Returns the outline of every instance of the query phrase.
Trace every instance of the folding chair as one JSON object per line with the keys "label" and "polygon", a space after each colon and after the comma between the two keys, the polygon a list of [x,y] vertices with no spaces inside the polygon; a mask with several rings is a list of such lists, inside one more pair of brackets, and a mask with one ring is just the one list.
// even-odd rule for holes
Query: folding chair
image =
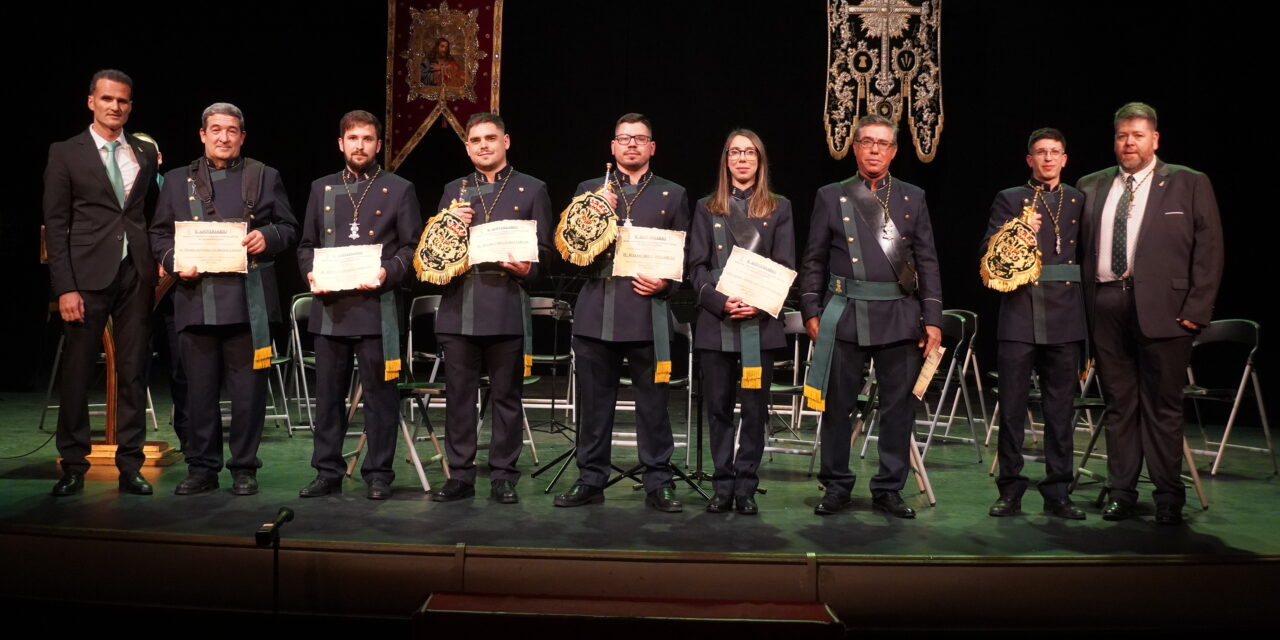
{"label": "folding chair", "polygon": [[[1214,457],[1210,475],[1217,475],[1227,448],[1271,454],[1273,473],[1280,473],[1273,447],[1255,360],[1260,340],[1260,324],[1244,319],[1227,319],[1213,322],[1196,337],[1193,346],[1193,363],[1198,353],[1211,351],[1217,364],[1224,364],[1223,360],[1230,350],[1221,347],[1234,344],[1237,352],[1247,351],[1238,385],[1234,387],[1207,387],[1199,385],[1190,363],[1187,372],[1189,385],[1184,389],[1184,397],[1190,399],[1194,407],[1204,449],[1192,449],[1193,453]],[[1255,399],[1260,417],[1266,448],[1254,447],[1228,443],[1245,395],[1250,389]],[[1200,401],[1211,401],[1231,404],[1231,410],[1220,441],[1211,443],[1206,436],[1200,406]]]}

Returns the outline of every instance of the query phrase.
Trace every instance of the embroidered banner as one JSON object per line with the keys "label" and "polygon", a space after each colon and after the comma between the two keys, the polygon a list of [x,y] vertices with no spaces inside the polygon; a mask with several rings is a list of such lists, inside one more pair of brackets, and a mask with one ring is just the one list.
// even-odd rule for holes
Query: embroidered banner
{"label": "embroidered banner", "polygon": [[899,124],[904,110],[908,116],[907,126],[919,159],[926,163],[934,159],[943,123],[940,50],[941,0],[828,0],[829,54],[824,123],[829,151],[833,158],[842,159],[848,153],[858,119],[869,113],[889,118]]}
{"label": "embroidered banner", "polygon": [[395,170],[438,120],[443,128],[451,128],[461,140],[466,136],[462,125],[473,113],[499,110],[503,0],[442,0],[437,4],[429,0],[388,0],[386,152],[388,170]]}

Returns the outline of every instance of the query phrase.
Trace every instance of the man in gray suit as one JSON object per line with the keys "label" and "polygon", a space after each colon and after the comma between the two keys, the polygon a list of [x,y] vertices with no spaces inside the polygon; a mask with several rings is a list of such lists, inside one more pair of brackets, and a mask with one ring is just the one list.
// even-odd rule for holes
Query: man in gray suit
{"label": "man in gray suit", "polygon": [[123,492],[150,495],[153,487],[138,473],[144,458],[146,385],[144,377],[148,331],[148,317],[158,272],[148,243],[146,220],[155,202],[155,175],[158,164],[155,146],[122,130],[132,110],[132,80],[121,71],[109,69],[96,72],[89,85],[88,106],[94,116],[89,129],[50,147],[44,182],[43,206],[50,277],[63,322],[65,339],[60,380],[60,406],[56,436],[64,474],[51,492],[57,497],[80,493],[91,447],[87,395],[93,364],[102,347],[100,337],[108,318],[112,319],[116,353],[115,364],[118,382],[116,464],[120,472],[119,485]]}
{"label": "man in gray suit", "polygon": [[1114,146],[1118,165],[1083,177],[1077,186],[1085,195],[1083,278],[1103,392],[1109,402],[1105,417],[1111,497],[1102,514],[1105,521],[1132,518],[1137,497],[1136,484],[1144,459],[1155,487],[1156,523],[1172,525],[1181,524],[1185,492],[1180,477],[1183,441],[1182,391],[1194,335],[1210,322],[1223,267],[1222,233],[1216,201],[1208,176],[1184,166],[1166,164],[1154,156],[1160,142],[1155,109],[1143,103],[1127,103],[1116,112]]}

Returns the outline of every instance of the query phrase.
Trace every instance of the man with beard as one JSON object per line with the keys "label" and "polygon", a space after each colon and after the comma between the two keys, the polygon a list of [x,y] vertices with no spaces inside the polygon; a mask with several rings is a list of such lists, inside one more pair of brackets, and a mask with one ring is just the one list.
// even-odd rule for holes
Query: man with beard
{"label": "man with beard", "polygon": [[[397,386],[400,364],[397,288],[412,271],[412,252],[421,228],[421,215],[413,183],[381,169],[375,157],[382,147],[380,121],[368,111],[354,110],[340,119],[338,147],[346,164],[340,172],[319,178],[312,183],[298,256],[299,266],[315,296],[308,328],[314,335],[317,383],[316,390],[317,413],[312,464],[319,475],[299,493],[304,499],[339,492],[346,467],[341,453],[347,428],[345,399],[354,356],[358,361],[364,409],[367,450],[361,469],[368,499],[381,500],[390,498],[399,415]],[[379,244],[382,258],[375,278],[353,290],[327,291],[317,287],[313,273],[316,249]]]}

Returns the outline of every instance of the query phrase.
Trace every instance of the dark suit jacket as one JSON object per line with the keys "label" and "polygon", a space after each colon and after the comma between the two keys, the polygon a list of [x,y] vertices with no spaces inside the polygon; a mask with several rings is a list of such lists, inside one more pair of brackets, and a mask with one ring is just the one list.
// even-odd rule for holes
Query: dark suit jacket
{"label": "dark suit jacket", "polygon": [[103,289],[110,285],[117,272],[122,252],[122,236],[128,236],[129,254],[145,287],[155,287],[157,272],[148,241],[147,225],[156,200],[157,150],[152,144],[127,134],[127,140],[141,168],[123,208],[119,204],[94,140],[87,130],[71,138],[51,145],[45,174],[43,203],[48,258],[54,295],[83,290],[90,291]]}
{"label": "dark suit jacket", "polygon": [[[178,331],[193,325],[229,325],[249,322],[244,275],[209,273],[189,281],[179,279],[174,288],[175,327]],[[249,258],[260,263],[265,300],[270,321],[280,322],[281,314],[273,260],[275,255],[294,246],[298,236],[298,224],[292,213],[282,181],[277,170],[264,166],[262,191],[249,224],[249,231],[261,231],[266,243],[265,252]],[[197,215],[204,219],[197,202],[189,199],[192,188],[188,181],[189,167],[183,166],[167,173],[150,231],[154,254],[168,272],[173,273],[174,222],[189,221]],[[208,221],[242,221],[245,210],[241,187],[244,164],[240,163],[232,169],[211,171],[215,207],[220,215]],[[192,202],[197,206],[193,214]]]}
{"label": "dark suit jacket", "polygon": [[[455,278],[446,286],[435,320],[435,332],[450,334],[463,334],[463,282],[469,278],[473,287],[474,313],[471,335],[523,335],[524,314],[519,290],[538,277],[540,263],[532,263],[530,273],[521,280],[496,264],[475,265],[479,273]],[[545,262],[552,254],[551,236],[553,225],[549,195],[544,182],[515,170],[509,165],[496,175],[496,184],[477,185],[474,175],[468,177],[468,197],[475,212],[472,219],[472,226],[483,224],[485,215],[481,201],[481,190],[486,207],[490,207],[490,222],[505,220],[536,220],[540,260]],[[461,177],[445,185],[437,211],[447,208],[451,200],[456,199],[460,191]],[[507,177],[506,188],[501,188],[503,177]]]}
{"label": "dark suit jacket", "polygon": [[[727,319],[723,309],[728,297],[716,290],[716,281],[712,276],[711,270],[724,268],[719,262],[714,225],[722,225],[728,243],[737,244],[723,216],[712,214],[707,207],[708,198],[703,198],[696,204],[693,226],[687,248],[687,275],[696,293],[699,305],[694,344],[696,348],[723,351],[721,326],[731,328],[733,339],[732,351],[741,351],[741,321]],[[746,218],[761,236],[761,254],[791,269],[795,268],[794,230],[791,203],[786,198],[778,197],[777,207],[768,218]],[[762,349],[776,349],[786,346],[781,319],[776,319],[761,311],[757,316],[760,321],[760,344]]]}
{"label": "dark suit jacket", "polygon": [[[690,216],[688,197],[683,187],[655,174],[643,192],[638,193],[632,203],[631,217],[633,226],[683,231],[688,231]],[[634,293],[631,277],[616,278],[611,342],[653,341],[653,333],[650,297]],[[593,277],[584,284],[578,296],[574,310],[573,335],[602,340],[604,333],[605,277]],[[599,255],[594,263],[586,268],[586,273],[599,273],[604,264],[612,265],[615,246],[611,246]],[[575,196],[601,188],[604,177],[581,182],[575,191]],[[668,296],[679,286],[679,282],[670,282],[666,288],[654,295]],[[626,207],[621,200],[624,194],[619,194],[620,201],[617,210],[620,226],[625,218]],[[632,187],[628,183],[623,185],[624,193]]]}
{"label": "dark suit jacket", "polygon": [[[1035,344],[1033,297],[1036,288],[1043,301],[1045,344],[1060,344],[1084,340],[1086,334],[1081,283],[1053,282],[1037,282],[1024,285],[1010,292],[1001,293],[997,339]],[[1037,209],[1043,216],[1037,243],[1042,253],[1042,265],[1077,265],[1078,245],[1084,201],[1084,195],[1070,185],[1060,184],[1059,188],[1066,199],[1062,204],[1059,226],[1062,253],[1055,253],[1055,234],[1051,217],[1044,214],[1042,203]],[[1022,185],[998,192],[992,205],[988,228],[981,247],[984,253],[991,237],[1005,222],[1022,215],[1022,207],[1029,205],[1036,194],[1030,186]],[[1049,200],[1056,212],[1058,196],[1049,195]]]}
{"label": "dark suit jacket", "polygon": [[[1140,329],[1147,338],[1170,338],[1189,335],[1189,331],[1175,321],[1179,318],[1206,325],[1212,320],[1213,308],[1223,269],[1223,242],[1218,208],[1209,177],[1185,166],[1166,164],[1157,159],[1143,218],[1138,234],[1132,268],[1134,294]],[[1083,233],[1086,250],[1082,256],[1086,303],[1092,315],[1099,250],[1098,233],[1104,205],[1118,170],[1115,166],[1083,177],[1077,185],[1087,198]]]}
{"label": "dark suit jacket", "polygon": [[[894,178],[889,213],[900,234],[909,239],[914,251],[918,288],[914,295],[891,301],[872,301],[868,303],[871,333],[868,345],[881,345],[924,336],[923,325],[941,326],[942,301],[940,271],[930,218],[923,189]],[[820,188],[816,194],[809,235],[800,270],[801,310],[805,319],[818,317],[833,294],[828,288],[829,273],[851,279],[853,272],[844,225],[840,198],[844,196],[842,183],[833,183]],[[898,276],[861,216],[855,214],[857,239],[869,281],[897,282]],[[851,304],[842,316],[837,329],[837,338],[849,342],[857,341],[856,318]]]}
{"label": "dark suit jacket", "polygon": [[[383,287],[377,290],[342,291],[316,296],[320,307],[310,315],[309,331],[323,335],[346,336],[381,335],[382,315],[380,297],[384,291],[396,289],[405,279],[413,275],[412,254],[422,229],[422,219],[414,185],[402,177],[383,171],[370,186],[368,180],[356,182],[349,178],[345,186],[341,174],[335,172],[312,182],[298,253],[298,262],[305,283],[307,274],[313,270],[314,248],[381,244],[381,265],[387,273]],[[358,239],[349,238],[354,208],[346,190],[348,185],[360,207]],[[332,207],[333,227],[325,227],[326,207]],[[362,202],[359,198],[369,189]]]}

